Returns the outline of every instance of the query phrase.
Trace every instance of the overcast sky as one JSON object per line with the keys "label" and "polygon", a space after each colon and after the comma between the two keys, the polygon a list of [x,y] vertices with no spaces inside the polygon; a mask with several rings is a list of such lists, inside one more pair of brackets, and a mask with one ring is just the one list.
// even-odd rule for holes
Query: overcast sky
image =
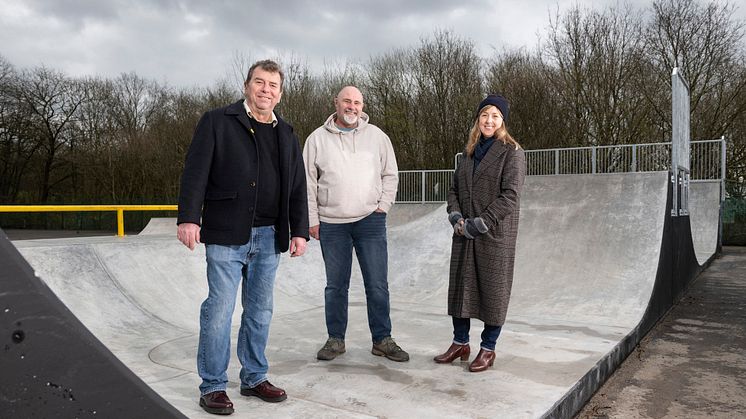
{"label": "overcast sky", "polygon": [[[363,62],[369,57],[394,48],[417,45],[421,38],[432,36],[435,30],[447,30],[474,42],[480,55],[489,58],[495,49],[524,47],[532,49],[536,47],[539,34],[545,34],[550,14],[566,10],[576,3],[586,7],[602,7],[618,4],[615,0],[402,0],[333,1],[147,0],[0,0],[0,54],[18,67],[31,67],[43,64],[71,75],[100,75],[113,78],[123,72],[130,72],[175,86],[210,85],[216,80],[229,75],[236,55],[249,57],[253,60],[294,55],[306,59],[313,69],[319,70],[327,63],[337,63],[352,60]],[[649,4],[644,0],[630,0],[633,5]]]}

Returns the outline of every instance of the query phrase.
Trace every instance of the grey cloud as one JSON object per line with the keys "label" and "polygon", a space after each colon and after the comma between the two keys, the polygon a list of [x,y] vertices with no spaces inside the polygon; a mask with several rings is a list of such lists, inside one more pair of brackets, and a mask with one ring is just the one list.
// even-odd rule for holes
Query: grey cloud
{"label": "grey cloud", "polygon": [[25,4],[42,18],[47,17],[55,18],[61,21],[76,27],[82,26],[84,21],[88,20],[103,21],[110,21],[117,18],[120,7],[125,6],[127,2],[121,1],[72,0],[29,0]]}
{"label": "grey cloud", "polygon": [[[546,0],[527,2],[508,0],[433,0],[313,1],[290,0],[286,1],[121,0],[7,0],[0,10],[0,53],[16,66],[26,67],[42,64],[70,73],[115,76],[122,72],[136,71],[139,75],[176,84],[210,84],[216,79],[230,74],[233,57],[236,53],[252,59],[293,56],[305,59],[317,70],[326,62],[364,62],[370,57],[393,49],[415,45],[438,30],[451,30],[456,35],[474,42],[480,54],[487,56],[495,49],[525,46],[532,49],[537,43],[537,32],[545,32],[549,11],[563,10],[579,2],[567,0]],[[33,15],[19,19],[13,14],[24,7],[32,9]],[[600,6],[617,1],[579,0],[580,4]],[[643,0],[630,0],[638,5]]]}

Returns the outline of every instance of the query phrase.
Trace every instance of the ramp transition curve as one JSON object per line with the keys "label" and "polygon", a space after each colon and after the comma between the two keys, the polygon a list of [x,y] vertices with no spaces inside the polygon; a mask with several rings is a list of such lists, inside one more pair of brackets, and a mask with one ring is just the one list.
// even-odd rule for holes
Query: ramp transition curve
{"label": "ramp transition curve", "polygon": [[[469,374],[465,364],[437,365],[430,359],[448,346],[452,338],[446,303],[451,230],[443,206],[422,208],[397,205],[389,216],[389,274],[394,338],[412,355],[409,363],[394,363],[371,355],[364,294],[356,265],[351,282],[347,353],[331,362],[316,361],[315,353],[326,338],[323,304],[324,271],[318,242],[310,242],[307,255],[291,259],[284,255],[277,275],[274,316],[268,351],[271,381],[288,390],[288,402],[272,405],[238,395],[237,359],[231,360],[229,392],[238,411],[266,417],[457,417],[487,415],[511,417],[569,417],[575,413],[676,299],[699,270],[691,231],[707,233],[697,252],[705,263],[716,253],[710,229],[716,225],[712,188],[691,195],[690,200],[710,210],[690,217],[671,218],[668,176],[666,172],[608,175],[528,177],[522,201],[513,296],[504,331],[498,342],[496,365],[486,373]],[[44,281],[86,327],[135,374],[182,413],[190,417],[210,417],[199,408],[195,362],[199,305],[206,294],[204,250],[189,252],[173,236],[155,233],[143,236],[24,241],[14,243]],[[478,345],[479,321],[472,326],[472,346]],[[3,284],[3,305],[10,298]],[[65,335],[55,345],[65,346]]]}

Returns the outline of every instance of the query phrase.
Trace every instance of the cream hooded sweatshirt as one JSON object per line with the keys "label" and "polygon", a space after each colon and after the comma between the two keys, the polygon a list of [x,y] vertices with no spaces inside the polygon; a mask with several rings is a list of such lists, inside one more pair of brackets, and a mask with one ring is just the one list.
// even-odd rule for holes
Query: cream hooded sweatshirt
{"label": "cream hooded sweatshirt", "polygon": [[316,129],[307,139],[304,146],[303,154],[307,178],[309,217],[309,226],[319,225],[321,221],[329,223],[350,223],[364,218],[379,208],[388,213],[395,199],[398,185],[398,169],[393,148],[389,138],[381,129],[369,123],[369,116],[362,111],[358,120],[358,127],[348,131],[340,130],[335,124],[335,114],[331,115],[322,126]]}

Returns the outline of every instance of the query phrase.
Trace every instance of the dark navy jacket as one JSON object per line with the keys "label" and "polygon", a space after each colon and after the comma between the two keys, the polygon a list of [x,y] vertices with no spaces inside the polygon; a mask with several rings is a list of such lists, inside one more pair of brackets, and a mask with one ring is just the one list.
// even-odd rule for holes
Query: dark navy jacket
{"label": "dark navy jacket", "polygon": [[[257,167],[257,142],[252,138],[251,125],[242,100],[225,107],[206,112],[197,125],[187,156],[181,182],[178,206],[177,224],[188,222],[201,225],[200,237],[202,242],[207,244],[240,245],[249,242],[257,200],[262,199],[257,193],[258,172]],[[280,215],[276,227],[279,248],[283,252],[288,250],[290,237],[305,237],[308,241],[308,214],[305,170],[299,142],[290,125],[278,117],[278,130],[280,165]]]}

